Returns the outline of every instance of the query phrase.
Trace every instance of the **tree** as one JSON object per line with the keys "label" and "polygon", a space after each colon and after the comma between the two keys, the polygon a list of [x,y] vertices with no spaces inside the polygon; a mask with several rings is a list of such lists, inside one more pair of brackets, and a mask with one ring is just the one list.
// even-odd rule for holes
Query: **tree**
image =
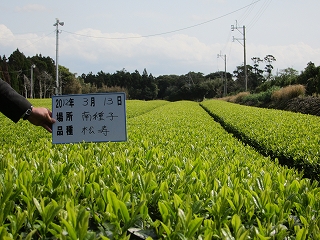
{"label": "tree", "polygon": [[140,99],[141,93],[142,92],[141,85],[142,79],[141,75],[138,70],[134,70],[136,71],[131,74],[131,79],[130,83],[126,86],[128,88],[129,94],[129,98],[132,99]]}
{"label": "tree", "polygon": [[264,60],[266,63],[265,70],[267,73],[267,80],[270,80],[271,76],[271,75],[273,68],[272,62],[276,61],[275,57],[272,55],[266,55],[266,58],[265,56]]}
{"label": "tree", "polygon": [[316,67],[314,63],[313,62],[309,62],[307,65],[307,66],[304,71],[303,70],[299,77],[298,75],[297,82],[300,84],[302,84],[306,86],[306,94],[311,95],[316,92],[317,96],[320,92],[320,66]]}
{"label": "tree", "polygon": [[158,91],[158,89],[154,78],[151,73],[148,75],[147,71],[145,68],[141,77],[142,84],[141,89],[141,97],[140,99],[148,100],[152,100],[156,98]]}
{"label": "tree", "polygon": [[[233,76],[236,78],[235,80],[233,92],[238,92],[245,91],[245,79],[244,66],[237,66],[237,69],[233,72]],[[258,86],[256,76],[253,72],[253,68],[251,65],[247,65],[247,74],[248,78],[247,87],[248,90],[253,90]]]}
{"label": "tree", "polygon": [[17,49],[9,56],[8,61],[9,69],[11,81],[11,85],[15,90],[21,94],[23,94],[24,90],[23,84],[24,82],[23,76],[23,72],[29,72],[30,70],[29,66],[31,66],[29,62],[23,53],[18,50],[20,49]]}
{"label": "tree", "polygon": [[264,61],[260,58],[258,57],[254,57],[252,58],[251,58],[254,63],[252,71],[254,72],[254,81],[253,79],[254,83],[254,88],[258,87],[263,81],[264,83],[263,70],[259,69],[259,63]]}
{"label": "tree", "polygon": [[53,77],[54,77],[56,73],[55,70],[55,66],[54,61],[53,59],[49,57],[45,57],[40,54],[36,54],[36,55],[32,57],[28,57],[30,68],[33,63],[36,67],[34,69],[34,88],[35,96],[40,98],[51,97],[54,93],[54,89],[55,81]]}
{"label": "tree", "polygon": [[81,93],[81,85],[80,83],[73,73],[70,72],[68,68],[59,65],[59,71],[61,78],[62,93],[65,94],[76,94]]}
{"label": "tree", "polygon": [[118,86],[122,88],[125,88],[129,86],[131,81],[131,74],[128,72],[123,68],[122,70],[118,71],[116,71],[116,73],[112,75],[112,86]]}
{"label": "tree", "polygon": [[205,90],[204,98],[212,98],[219,97],[217,98],[223,97],[224,89],[224,78],[218,77],[220,78],[211,79],[207,79],[200,84],[200,85],[203,90]]}
{"label": "tree", "polygon": [[54,90],[55,82],[55,81],[52,76],[45,71],[42,71],[37,77],[37,78],[39,85],[39,98],[50,98],[54,93],[53,88]]}
{"label": "tree", "polygon": [[175,99],[176,95],[175,97],[178,88],[176,85],[179,79],[179,75],[175,75],[171,74],[173,75],[163,75],[159,76],[155,79],[158,89],[158,93],[157,98],[159,99],[170,100]]}
{"label": "tree", "polygon": [[7,59],[4,55],[1,61],[1,55],[0,58],[0,74],[1,72],[0,78],[7,82],[7,83],[11,85],[11,78],[9,73],[8,62],[7,64]]}
{"label": "tree", "polygon": [[294,69],[289,67],[289,68],[284,69],[279,71],[279,76],[276,76],[275,79],[275,85],[278,86],[282,87],[290,85],[297,84],[297,80],[298,76],[299,75],[297,70]]}
{"label": "tree", "polygon": [[25,92],[24,94],[25,98],[28,98],[28,92],[30,92],[31,88],[31,83],[28,77],[24,74],[23,73],[24,83],[24,92]]}

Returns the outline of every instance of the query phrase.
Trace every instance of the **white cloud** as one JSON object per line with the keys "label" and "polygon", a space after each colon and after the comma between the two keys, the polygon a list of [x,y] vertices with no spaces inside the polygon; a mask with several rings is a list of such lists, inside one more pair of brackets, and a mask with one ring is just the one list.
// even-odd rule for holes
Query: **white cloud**
{"label": "white cloud", "polygon": [[262,58],[269,54],[273,55],[277,59],[273,64],[275,69],[281,70],[286,68],[291,67],[299,71],[301,71],[306,67],[308,62],[313,62],[317,65],[320,64],[320,48],[313,48],[309,45],[302,42],[301,43],[286,45],[277,45],[273,46],[261,45],[249,45],[248,50],[250,58],[248,63],[252,65],[252,61],[250,60],[251,56],[254,56]]}
{"label": "white cloud", "polygon": [[[9,39],[14,37],[14,36],[10,29],[8,29],[5,25],[1,24],[0,25],[0,40],[3,39]],[[3,42],[5,42],[4,40]]]}
{"label": "white cloud", "polygon": [[[124,68],[131,72],[137,69],[141,71],[145,68],[154,75],[175,74],[184,74],[190,71],[201,72],[205,74],[224,69],[224,63],[222,59],[217,59],[217,55],[221,49],[226,49],[222,54],[227,54],[227,71],[232,73],[235,69],[243,64],[243,48],[241,44],[233,43],[226,47],[224,43],[207,44],[194,37],[183,34],[178,34],[167,36],[158,36],[145,38],[135,33],[104,33],[99,30],[87,28],[72,34],[63,30],[59,37],[59,64],[69,68],[71,72],[80,74],[85,73],[102,71],[111,73]],[[320,64],[320,48],[313,48],[308,44],[301,42],[301,43],[286,45],[274,45],[272,46],[251,44],[247,45],[247,64],[253,65],[251,58],[256,57],[262,58],[269,54],[273,55],[277,60],[273,63],[275,71],[291,67],[299,71],[303,70],[309,61],[311,61],[318,65]],[[55,35],[53,31],[50,35],[24,34],[14,34],[4,25],[0,23],[0,49],[2,49],[1,55],[9,56],[17,48],[27,56],[32,56],[40,53],[45,56],[49,56],[55,60]]]}
{"label": "white cloud", "polygon": [[[129,64],[133,69],[142,68],[146,68],[150,65],[161,69],[165,66],[169,64],[166,68],[171,67],[172,69],[176,68],[180,68],[184,66],[194,66],[199,64],[204,66],[213,64],[220,45],[207,45],[201,42],[196,38],[181,34],[174,35],[169,37],[163,37],[135,38],[140,36],[136,34],[122,34],[118,33],[108,34],[92,29],[85,29],[76,33],[82,35],[70,35],[61,39],[61,46],[60,54],[62,57],[67,55],[70,58],[77,58],[77,61],[86,61],[88,65],[99,65],[102,63],[106,63],[110,65],[121,64],[117,69],[126,68]],[[94,37],[85,37],[83,36],[96,36]],[[192,69],[196,71],[198,69]]]}

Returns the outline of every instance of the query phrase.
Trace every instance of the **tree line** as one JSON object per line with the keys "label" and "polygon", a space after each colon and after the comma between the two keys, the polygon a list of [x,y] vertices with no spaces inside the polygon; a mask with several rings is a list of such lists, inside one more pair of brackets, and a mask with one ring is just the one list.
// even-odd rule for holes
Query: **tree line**
{"label": "tree line", "polygon": [[[108,73],[101,71],[95,74],[91,72],[77,76],[69,71],[67,67],[59,65],[59,84],[62,94],[72,94],[106,92],[122,91],[126,92],[128,99],[138,99],[145,100],[162,99],[171,101],[184,100],[202,100],[205,98],[220,98],[227,94],[230,95],[245,91],[245,70],[244,66],[237,66],[233,73],[218,71],[205,75],[200,72],[191,72],[181,75],[162,75],[155,77],[144,68],[142,74],[137,70],[131,73],[123,69],[112,73]],[[6,81],[18,92],[28,98],[49,98],[55,94],[56,78],[55,61],[50,57],[39,54],[31,57],[27,57],[17,49],[7,59],[4,54],[0,59],[0,78]],[[284,87],[288,85],[299,84],[306,85],[307,95],[320,94],[320,67],[311,62],[307,63],[306,67],[301,73],[291,68],[284,69],[274,74],[273,63],[277,59],[272,55],[268,55],[263,58],[257,57],[251,57],[252,65],[247,65],[247,90],[251,92],[258,92],[265,91],[274,86]]]}

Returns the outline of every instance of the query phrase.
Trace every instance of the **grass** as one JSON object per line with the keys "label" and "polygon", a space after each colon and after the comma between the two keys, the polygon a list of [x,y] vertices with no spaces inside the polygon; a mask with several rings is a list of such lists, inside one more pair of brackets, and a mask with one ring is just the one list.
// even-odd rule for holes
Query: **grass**
{"label": "grass", "polygon": [[258,93],[242,92],[239,93],[235,95],[225,97],[220,99],[228,102],[237,103],[245,105],[258,106],[264,106],[267,104],[275,104],[292,99],[297,97],[304,96],[306,91],[305,87],[302,85],[289,85],[289,86],[282,88],[275,86],[271,88],[266,91]]}
{"label": "grass", "polygon": [[285,87],[273,92],[271,98],[272,101],[278,102],[292,99],[300,96],[304,96],[306,91],[305,87],[302,85],[290,85],[286,87]]}
{"label": "grass", "polygon": [[250,95],[250,92],[241,92],[235,95],[230,96],[226,96],[226,97],[220,99],[222,100],[235,103],[239,103],[242,102],[244,98]]}

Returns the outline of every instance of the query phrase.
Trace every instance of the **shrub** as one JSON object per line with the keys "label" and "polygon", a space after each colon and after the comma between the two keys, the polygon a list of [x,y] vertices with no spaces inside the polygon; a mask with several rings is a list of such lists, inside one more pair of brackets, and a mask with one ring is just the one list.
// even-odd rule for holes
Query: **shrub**
{"label": "shrub", "polygon": [[242,99],[244,104],[255,104],[268,103],[271,101],[271,97],[274,91],[279,90],[280,88],[276,86],[274,86],[265,91],[258,93],[251,94],[246,96]]}
{"label": "shrub", "polygon": [[304,95],[306,91],[305,87],[302,85],[290,85],[286,87],[285,87],[273,92],[271,99],[274,101],[280,101],[287,100]]}
{"label": "shrub", "polygon": [[238,103],[242,102],[245,97],[251,94],[249,93],[251,92],[241,92],[236,95],[232,96],[231,96],[226,100],[229,102]]}

